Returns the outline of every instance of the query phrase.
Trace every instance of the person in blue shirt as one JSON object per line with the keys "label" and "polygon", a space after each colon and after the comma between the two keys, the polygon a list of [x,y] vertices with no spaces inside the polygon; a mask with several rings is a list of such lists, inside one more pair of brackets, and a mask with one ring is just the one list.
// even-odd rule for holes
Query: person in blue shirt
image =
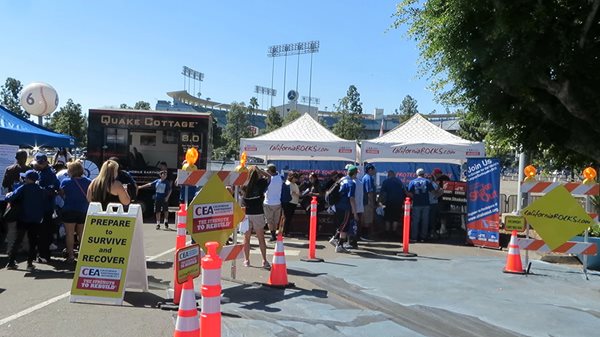
{"label": "person in blue shirt", "polygon": [[347,175],[342,180],[340,186],[340,196],[339,200],[335,205],[335,217],[339,232],[339,239],[336,246],[336,252],[341,253],[348,253],[349,243],[345,244],[348,237],[348,233],[351,226],[357,225],[359,221],[356,204],[355,195],[356,186],[353,180],[357,176],[358,169],[355,165],[351,165],[347,167]]}
{"label": "person in blue shirt", "polygon": [[84,169],[80,161],[75,161],[68,164],[67,172],[69,177],[65,178],[61,183],[59,192],[64,199],[64,205],[62,209],[61,216],[65,227],[66,235],[67,262],[71,263],[74,262],[74,236],[76,232],[79,242],[82,238],[83,230],[89,203],[87,199],[87,190],[92,181],[84,176]]}
{"label": "person in blue shirt", "polygon": [[375,178],[376,170],[373,164],[365,164],[365,174],[362,178],[363,188],[363,199],[358,202],[363,202],[364,208],[362,227],[362,233],[361,240],[370,239],[369,237],[372,233],[374,224],[376,204],[376,191]]}
{"label": "person in blue shirt", "polygon": [[16,256],[26,233],[28,235],[29,245],[29,252],[27,262],[27,270],[31,272],[34,268],[33,262],[36,257],[36,249],[40,225],[44,217],[44,208],[39,206],[44,204],[46,197],[44,189],[35,183],[39,180],[39,174],[32,169],[20,174],[24,180],[24,184],[15,189],[14,192],[8,193],[6,197],[7,202],[10,202],[12,207],[18,207],[17,224],[17,234],[9,253],[7,269],[17,269]]}
{"label": "person in blue shirt", "polygon": [[138,187],[138,189],[142,189],[151,187],[155,187],[154,201],[155,199],[155,205],[154,209],[156,218],[156,229],[159,230],[161,221],[161,214],[164,214],[164,225],[165,229],[168,229],[168,202],[171,192],[171,182],[167,178],[167,171],[159,171],[160,178],[152,182]]}
{"label": "person in blue shirt", "polygon": [[428,239],[429,223],[429,202],[430,192],[434,191],[434,187],[429,179],[425,178],[425,171],[421,168],[416,170],[417,178],[411,181],[408,186],[408,190],[412,197],[412,202],[410,236],[411,240],[423,242]]}
{"label": "person in blue shirt", "polygon": [[41,226],[39,230],[39,236],[38,240],[39,250],[39,255],[38,262],[43,263],[48,263],[51,259],[50,246],[53,240],[54,235],[58,236],[58,227],[56,221],[54,221],[55,213],[55,198],[58,192],[60,185],[60,183],[53,168],[49,164],[47,156],[41,153],[36,153],[35,158],[34,169],[39,173],[39,186],[43,188],[45,192],[45,199],[41,206],[44,211],[44,218]]}
{"label": "person in blue shirt", "polygon": [[399,236],[398,229],[400,221],[401,223],[406,191],[405,186],[402,181],[398,178],[393,170],[389,170],[387,173],[387,177],[383,182],[380,190],[379,199],[381,203],[385,206],[384,210],[385,234],[387,239]]}

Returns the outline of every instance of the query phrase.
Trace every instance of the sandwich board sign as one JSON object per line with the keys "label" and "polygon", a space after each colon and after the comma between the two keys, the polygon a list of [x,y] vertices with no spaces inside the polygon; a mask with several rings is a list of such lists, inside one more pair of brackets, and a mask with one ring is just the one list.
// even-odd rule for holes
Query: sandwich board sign
{"label": "sandwich board sign", "polygon": [[244,212],[225,186],[217,174],[210,176],[208,181],[194,198],[190,204],[187,214],[187,230],[191,235],[195,242],[203,248],[206,242],[214,241],[223,246],[229,237],[237,227],[244,217]]}
{"label": "sandwich board sign", "polygon": [[148,292],[148,287],[142,228],[143,220],[140,205],[130,205],[128,212],[124,212],[122,204],[109,204],[104,211],[100,203],[92,202],[89,206],[79,252],[78,260],[72,284],[70,302],[98,302],[117,305],[122,305],[125,289],[140,289]]}

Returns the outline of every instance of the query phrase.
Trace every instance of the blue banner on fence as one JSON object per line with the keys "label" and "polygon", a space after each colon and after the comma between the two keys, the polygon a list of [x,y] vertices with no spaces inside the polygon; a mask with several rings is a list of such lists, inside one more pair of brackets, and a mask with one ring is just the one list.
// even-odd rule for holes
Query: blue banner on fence
{"label": "blue banner on fence", "polygon": [[473,245],[494,248],[499,248],[499,222],[500,216],[499,212],[500,180],[500,164],[498,159],[494,158],[469,158],[467,161],[467,227],[468,239]]}

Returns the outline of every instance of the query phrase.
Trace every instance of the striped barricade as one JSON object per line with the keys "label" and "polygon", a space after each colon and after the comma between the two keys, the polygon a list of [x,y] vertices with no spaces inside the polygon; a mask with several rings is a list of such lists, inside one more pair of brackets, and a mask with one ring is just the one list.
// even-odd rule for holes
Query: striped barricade
{"label": "striped barricade", "polygon": [[[223,246],[218,255],[222,261],[228,261],[237,259],[241,258],[243,251],[244,244],[235,244],[233,245]],[[205,251],[201,250],[200,254],[202,259],[205,255]]]}
{"label": "striped barricade", "polygon": [[539,240],[523,238],[517,238],[517,244],[521,250],[536,251],[542,253],[548,253],[552,252],[557,253],[578,254],[587,255],[597,255],[597,245],[594,243],[589,243],[568,241],[552,251],[543,240]]}
{"label": "striped barricade", "polygon": [[183,170],[178,170],[177,175],[177,185],[190,185],[198,187],[203,186],[206,184],[212,175],[217,174],[222,181],[225,185],[240,186],[245,184],[249,176],[248,172],[220,171],[216,171],[198,170],[190,172]]}
{"label": "striped barricade", "polygon": [[521,193],[547,193],[551,191],[557,187],[562,185],[573,195],[598,195],[600,191],[600,184],[586,184],[574,182],[570,183],[550,182],[539,182],[525,182],[521,184]]}

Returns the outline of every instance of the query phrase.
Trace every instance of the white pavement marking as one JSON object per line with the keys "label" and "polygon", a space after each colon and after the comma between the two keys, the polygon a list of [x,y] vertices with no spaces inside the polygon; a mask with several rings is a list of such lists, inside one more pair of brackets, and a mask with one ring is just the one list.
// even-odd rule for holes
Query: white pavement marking
{"label": "white pavement marking", "polygon": [[[70,295],[70,291],[67,292],[50,299],[28,308],[22,311],[8,317],[4,318],[0,320],[0,326],[10,322],[35,311],[51,304],[67,297]],[[147,257],[146,261],[152,261],[164,255],[174,252],[176,249],[172,248],[157,255],[149,257]],[[188,241],[185,245],[189,245],[192,241]]]}

